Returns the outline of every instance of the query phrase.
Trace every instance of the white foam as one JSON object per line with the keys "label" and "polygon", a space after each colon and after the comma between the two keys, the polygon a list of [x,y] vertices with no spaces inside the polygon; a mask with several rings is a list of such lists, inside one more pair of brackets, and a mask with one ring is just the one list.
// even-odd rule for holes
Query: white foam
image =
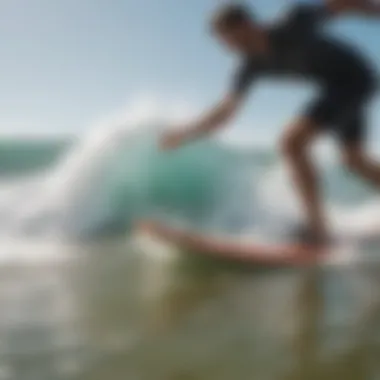
{"label": "white foam", "polygon": [[[149,133],[157,133],[161,125],[169,124],[168,120],[190,112],[188,107],[172,102],[170,107],[149,97],[141,97],[120,112],[96,125],[88,134],[78,139],[68,153],[58,164],[31,180],[24,180],[19,183],[1,186],[0,197],[0,214],[6,226],[1,229],[2,233],[13,234],[22,233],[26,230],[34,230],[37,224],[41,225],[39,233],[51,233],[52,228],[56,232],[64,225],[79,229],[85,223],[83,219],[86,213],[79,210],[84,201],[90,196],[96,186],[97,181],[103,177],[108,168],[107,164],[112,156],[123,148],[128,140],[132,143],[135,136],[142,133],[149,127]],[[88,210],[89,217],[94,218],[92,210]]]}

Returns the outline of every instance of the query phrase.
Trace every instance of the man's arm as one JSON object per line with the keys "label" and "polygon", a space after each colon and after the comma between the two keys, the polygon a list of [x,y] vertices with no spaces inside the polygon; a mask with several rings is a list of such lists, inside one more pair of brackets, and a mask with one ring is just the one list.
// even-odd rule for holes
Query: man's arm
{"label": "man's arm", "polygon": [[341,16],[345,14],[353,14],[376,17],[380,17],[380,0],[321,0],[312,4],[306,4],[302,3],[297,6],[292,8],[290,13],[286,19],[290,30],[294,32],[296,36],[301,36],[317,29],[320,25],[333,18]]}
{"label": "man's arm", "polygon": [[340,15],[346,13],[354,13],[363,15],[368,16],[380,17],[380,2],[377,0],[325,0],[327,6],[330,11],[333,15]]}
{"label": "man's arm", "polygon": [[180,131],[174,131],[165,135],[162,144],[164,148],[169,149],[176,148],[181,145],[188,142],[202,137],[211,133],[225,125],[229,121],[230,121],[239,109],[243,99],[243,97],[236,94],[232,94],[227,96],[215,107],[197,121],[189,125],[187,125],[185,129]]}
{"label": "man's arm", "polygon": [[166,134],[163,139],[162,144],[165,149],[171,149],[176,148],[185,143],[204,136],[211,133],[225,125],[229,121],[230,121],[239,109],[247,95],[249,89],[257,75],[257,72],[254,66],[250,60],[244,61],[239,65],[238,69],[233,78],[233,82],[228,95],[206,114],[197,121],[186,126],[185,130],[181,131],[176,131]]}
{"label": "man's arm", "polygon": [[195,139],[203,136],[213,132],[218,129],[226,125],[235,115],[240,107],[242,101],[242,97],[235,95],[229,94],[212,109],[192,125],[188,131],[188,137],[191,139]]}

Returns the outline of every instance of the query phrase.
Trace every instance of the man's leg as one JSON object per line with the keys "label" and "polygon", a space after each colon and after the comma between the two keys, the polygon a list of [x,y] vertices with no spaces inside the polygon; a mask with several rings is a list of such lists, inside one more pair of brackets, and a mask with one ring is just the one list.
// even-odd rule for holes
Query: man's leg
{"label": "man's leg", "polygon": [[299,119],[290,126],[285,133],[282,140],[282,151],[290,167],[295,185],[295,189],[299,195],[306,214],[308,226],[312,235],[312,239],[318,242],[323,242],[327,235],[323,210],[320,194],[316,168],[310,156],[310,149],[312,144],[319,135],[319,128],[313,121],[306,117]]}
{"label": "man's leg", "polygon": [[380,189],[380,162],[377,162],[368,156],[368,155],[361,143],[357,143],[353,144],[348,144],[344,145],[343,150],[343,160],[345,165],[348,169],[361,177]]}
{"label": "man's leg", "polygon": [[376,162],[373,158],[369,157],[364,144],[367,126],[366,125],[366,117],[365,110],[359,110],[349,121],[342,125],[340,131],[341,137],[343,162],[348,169],[361,177],[380,189],[380,162]]}

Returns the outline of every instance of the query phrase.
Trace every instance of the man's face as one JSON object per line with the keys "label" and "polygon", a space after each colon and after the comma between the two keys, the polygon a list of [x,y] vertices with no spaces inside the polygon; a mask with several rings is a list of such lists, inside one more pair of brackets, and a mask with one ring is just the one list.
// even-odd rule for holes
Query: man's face
{"label": "man's face", "polygon": [[254,29],[249,23],[243,23],[239,25],[232,28],[221,28],[216,31],[216,35],[219,41],[230,50],[236,53],[240,54],[244,54],[248,53],[252,50],[254,34]]}

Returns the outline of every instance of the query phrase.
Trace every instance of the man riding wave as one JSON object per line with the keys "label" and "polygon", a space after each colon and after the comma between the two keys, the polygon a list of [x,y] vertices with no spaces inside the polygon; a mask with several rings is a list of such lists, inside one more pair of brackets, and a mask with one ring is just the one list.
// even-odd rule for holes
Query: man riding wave
{"label": "man riding wave", "polygon": [[338,139],[344,164],[353,172],[380,188],[380,163],[375,162],[368,154],[365,148],[366,122],[366,109],[377,88],[377,75],[373,67],[355,48],[338,41],[322,32],[325,23],[345,13],[349,13],[367,16],[380,16],[380,4],[367,0],[325,0],[321,5],[301,4],[294,7],[286,18],[274,25],[261,25],[247,6],[234,3],[224,6],[215,13],[211,23],[213,32],[220,42],[241,58],[241,62],[233,79],[229,92],[217,106],[198,120],[187,125],[183,128],[165,133],[162,139],[162,148],[173,149],[215,131],[232,119],[239,109],[253,83],[260,78],[300,78],[316,84],[320,89],[319,94],[286,129],[281,142],[282,153],[290,167],[295,185],[306,214],[309,241],[317,245],[325,243],[329,236],[328,229],[320,197],[318,180],[314,163],[310,156],[310,147],[321,134],[334,133]]}

